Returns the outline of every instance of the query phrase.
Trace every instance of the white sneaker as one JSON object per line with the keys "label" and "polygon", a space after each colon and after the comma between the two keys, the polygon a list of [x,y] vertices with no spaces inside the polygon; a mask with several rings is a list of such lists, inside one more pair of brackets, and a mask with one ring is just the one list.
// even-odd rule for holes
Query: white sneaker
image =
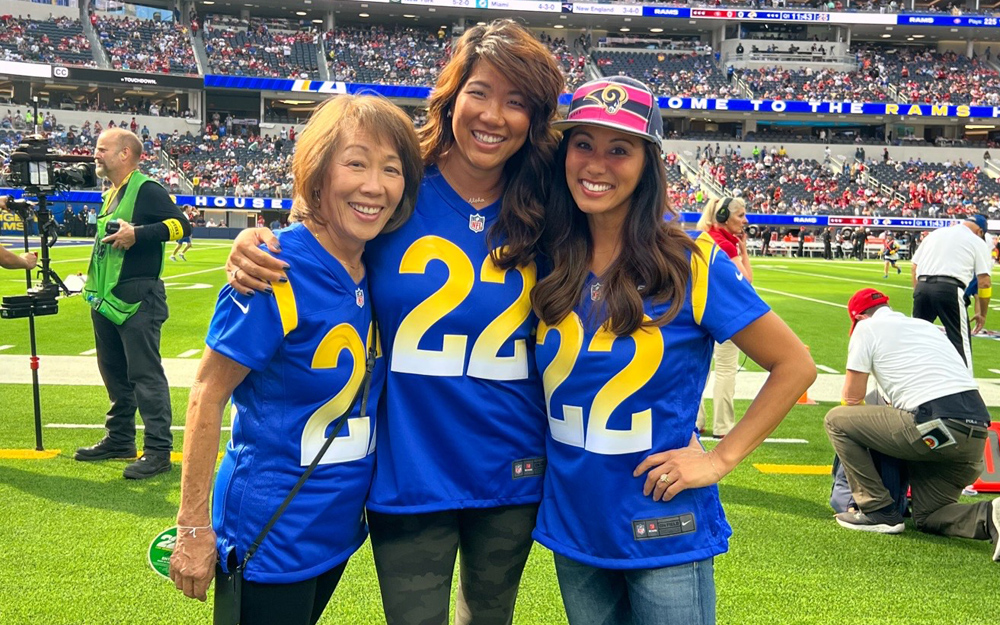
{"label": "white sneaker", "polygon": [[963,489],[961,494],[965,496],[976,496],[980,493],[971,485],[964,488]]}
{"label": "white sneaker", "polygon": [[993,562],[1000,562],[1000,496],[991,502],[991,513],[988,522],[992,524],[994,529],[997,533],[997,541],[994,546],[994,550],[992,558]]}
{"label": "white sneaker", "polygon": [[169,256],[169,257],[171,261],[177,262],[176,261],[177,259],[172,255]]}

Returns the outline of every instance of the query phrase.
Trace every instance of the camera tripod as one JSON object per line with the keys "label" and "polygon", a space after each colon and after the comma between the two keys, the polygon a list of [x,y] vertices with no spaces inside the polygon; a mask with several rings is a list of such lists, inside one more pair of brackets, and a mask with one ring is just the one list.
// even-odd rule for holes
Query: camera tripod
{"label": "camera tripod", "polygon": [[[48,208],[46,194],[37,192],[38,205],[34,213],[39,225],[40,247],[38,270],[41,280],[37,287],[33,287],[31,270],[25,270],[27,290],[26,295],[4,297],[0,317],[11,319],[27,317],[29,326],[30,366],[32,377],[35,441],[37,451],[43,451],[39,380],[38,379],[39,359],[37,352],[35,321],[36,316],[55,314],[58,310],[57,298],[60,292],[67,296],[71,293],[58,275],[50,266],[49,248],[58,240],[57,225]],[[30,204],[23,200],[12,201],[8,199],[8,208],[22,218],[24,249],[29,250],[29,228],[33,210]]]}

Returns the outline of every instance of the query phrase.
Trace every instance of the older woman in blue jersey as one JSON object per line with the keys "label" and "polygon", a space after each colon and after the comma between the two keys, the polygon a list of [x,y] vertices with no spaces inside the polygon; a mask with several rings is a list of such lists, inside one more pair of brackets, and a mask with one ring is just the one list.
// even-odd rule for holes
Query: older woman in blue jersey
{"label": "older woman in blue jersey", "polygon": [[[413,212],[422,171],[417,137],[406,114],[385,99],[367,96],[341,96],[319,106],[299,140],[293,162],[295,182],[292,217],[298,222],[276,234],[284,259],[297,265],[298,271],[267,286],[268,297],[247,295],[227,286],[222,288],[208,334],[207,345],[191,392],[185,434],[177,545],[171,561],[171,577],[186,596],[205,600],[217,557],[227,572],[242,561],[252,543],[323,446],[333,422],[349,408],[365,375],[366,347],[374,331],[371,297],[362,256],[366,243],[380,233],[400,228]],[[356,404],[342,430],[242,572],[242,624],[315,624],[331,596],[351,555],[366,539],[363,510],[374,472],[375,423]],[[216,479],[210,518],[209,501],[224,408],[232,396],[233,430]],[[384,363],[378,359],[368,402],[377,402],[384,380]]]}
{"label": "older woman in blue jersey", "polygon": [[[564,80],[550,52],[526,29],[507,19],[486,25],[470,28],[457,43],[428,103],[428,123],[419,131],[426,170],[414,218],[399,230],[374,241],[366,251],[383,344],[388,360],[387,387],[380,406],[376,474],[367,509],[374,555],[388,624],[447,623],[456,553],[461,564],[455,623],[510,624],[520,577],[529,552],[544,470],[545,426],[544,399],[532,352],[534,319],[528,295],[536,281],[535,253],[543,221],[543,203],[551,178],[551,160],[559,139],[550,127]],[[255,247],[268,237],[259,232],[241,235],[229,265],[241,268],[233,283],[244,293],[281,277],[280,265]]]}
{"label": "older woman in blue jersey", "polygon": [[[810,356],[791,330],[761,301],[733,262],[708,238],[694,242],[679,226],[666,201],[665,170],[659,157],[662,122],[655,98],[642,83],[622,76],[590,82],[575,92],[567,120],[555,125],[566,130],[555,160],[565,175],[557,177],[547,206],[545,244],[551,252],[552,271],[535,287],[531,299],[540,319],[535,358],[544,381],[549,427],[544,492],[534,537],[554,552],[557,575],[571,625],[609,624],[715,623],[713,557],[726,551],[731,529],[725,519],[716,484],[771,433],[816,375]],[[714,344],[730,340],[771,374],[743,418],[710,453],[701,448],[694,426]]]}

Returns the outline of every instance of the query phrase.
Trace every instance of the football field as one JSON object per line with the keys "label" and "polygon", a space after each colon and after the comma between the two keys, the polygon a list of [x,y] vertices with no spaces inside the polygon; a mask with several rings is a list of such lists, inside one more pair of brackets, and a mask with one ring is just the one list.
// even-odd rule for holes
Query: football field
{"label": "football field", "polygon": [[[996,624],[995,586],[1000,564],[990,562],[990,544],[916,533],[911,523],[901,536],[886,536],[846,531],[835,524],[829,504],[831,447],[822,428],[823,415],[837,403],[848,338],[847,300],[854,291],[869,285],[886,291],[894,308],[908,314],[912,304],[908,262],[900,263],[904,274],[882,279],[882,261],[825,261],[817,259],[754,258],[754,284],[760,294],[810,348],[821,376],[809,394],[820,403],[795,407],[773,436],[720,484],[723,504],[734,531],[729,552],[715,559],[719,624]],[[75,448],[95,443],[101,436],[107,397],[97,372],[89,309],[79,296],[60,301],[60,314],[36,319],[45,453],[35,455],[27,321],[0,321],[0,625],[37,624],[210,623],[212,607],[183,597],[170,582],[155,574],[147,562],[148,547],[155,536],[174,522],[179,496],[179,463],[170,473],[134,483],[121,477],[125,461],[81,463],[71,459]],[[188,392],[218,291],[226,279],[222,270],[229,242],[196,241],[185,262],[166,262],[164,274],[171,316],[164,326],[161,350],[171,383],[176,449],[181,450]],[[354,555],[321,623],[384,623],[369,545]],[[550,552],[536,545],[523,577],[514,622],[521,625],[565,623]],[[1000,303],[995,303],[986,325],[998,338],[973,338],[975,374],[995,420],[1000,418]],[[90,244],[55,247],[52,264],[63,278],[86,270]],[[738,377],[737,414],[743,414],[763,374],[748,360]],[[0,296],[24,293],[23,271],[1,271]],[[982,494],[964,501],[985,500],[996,495]]]}

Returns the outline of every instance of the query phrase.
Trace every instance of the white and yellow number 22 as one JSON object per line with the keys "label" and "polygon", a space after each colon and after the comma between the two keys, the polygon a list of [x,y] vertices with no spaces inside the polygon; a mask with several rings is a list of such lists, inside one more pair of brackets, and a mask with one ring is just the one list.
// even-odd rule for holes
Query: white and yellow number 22
{"label": "white and yellow number 22", "polygon": [[[448,278],[438,290],[411,310],[400,324],[394,341],[391,363],[392,371],[437,376],[460,376],[466,372],[465,359],[469,337],[461,334],[443,334],[441,349],[425,349],[418,346],[431,327],[457,308],[470,295],[476,280],[475,269],[467,255],[453,243],[438,236],[426,236],[419,239],[408,248],[400,263],[400,274],[424,274],[431,261],[442,261],[448,269]],[[516,300],[487,325],[473,343],[467,370],[469,376],[483,379],[504,380],[526,379],[528,373],[527,350],[524,339],[516,339],[512,356],[500,356],[498,352],[530,315],[530,292],[536,281],[536,266],[532,265],[515,268],[522,278],[522,288]],[[510,272],[496,267],[488,255],[480,268],[479,279],[481,283],[504,284]]]}
{"label": "white and yellow number 22", "polygon": [[[331,369],[336,367],[342,352],[346,350],[352,354],[351,374],[347,382],[339,392],[309,417],[301,437],[301,466],[309,466],[327,440],[327,430],[331,423],[345,412],[352,402],[365,375],[365,345],[361,340],[356,329],[348,323],[341,323],[330,330],[324,337],[315,351],[311,365],[313,369]],[[354,461],[363,458],[372,452],[374,438],[371,434],[371,405],[366,416],[349,418],[344,427],[348,432],[348,436],[338,436],[324,454],[319,464],[329,464]]]}
{"label": "white and yellow number 22", "polygon": [[[561,418],[557,418],[552,412],[551,399],[556,389],[569,378],[582,349],[584,333],[580,319],[575,313],[571,313],[556,326],[550,327],[541,322],[537,334],[537,344],[543,345],[549,332],[556,331],[560,336],[560,344],[555,356],[543,373],[543,379],[550,432],[555,440],[599,454],[612,455],[646,451],[652,448],[652,410],[648,409],[631,414],[631,428],[625,430],[609,429],[608,424],[614,411],[633,394],[641,389],[652,377],[661,364],[664,351],[662,335],[658,328],[641,328],[628,337],[635,343],[635,352],[630,362],[607,381],[593,399],[585,432],[582,406],[563,404]],[[617,337],[602,326],[595,334],[587,348],[589,352],[610,352]]]}

